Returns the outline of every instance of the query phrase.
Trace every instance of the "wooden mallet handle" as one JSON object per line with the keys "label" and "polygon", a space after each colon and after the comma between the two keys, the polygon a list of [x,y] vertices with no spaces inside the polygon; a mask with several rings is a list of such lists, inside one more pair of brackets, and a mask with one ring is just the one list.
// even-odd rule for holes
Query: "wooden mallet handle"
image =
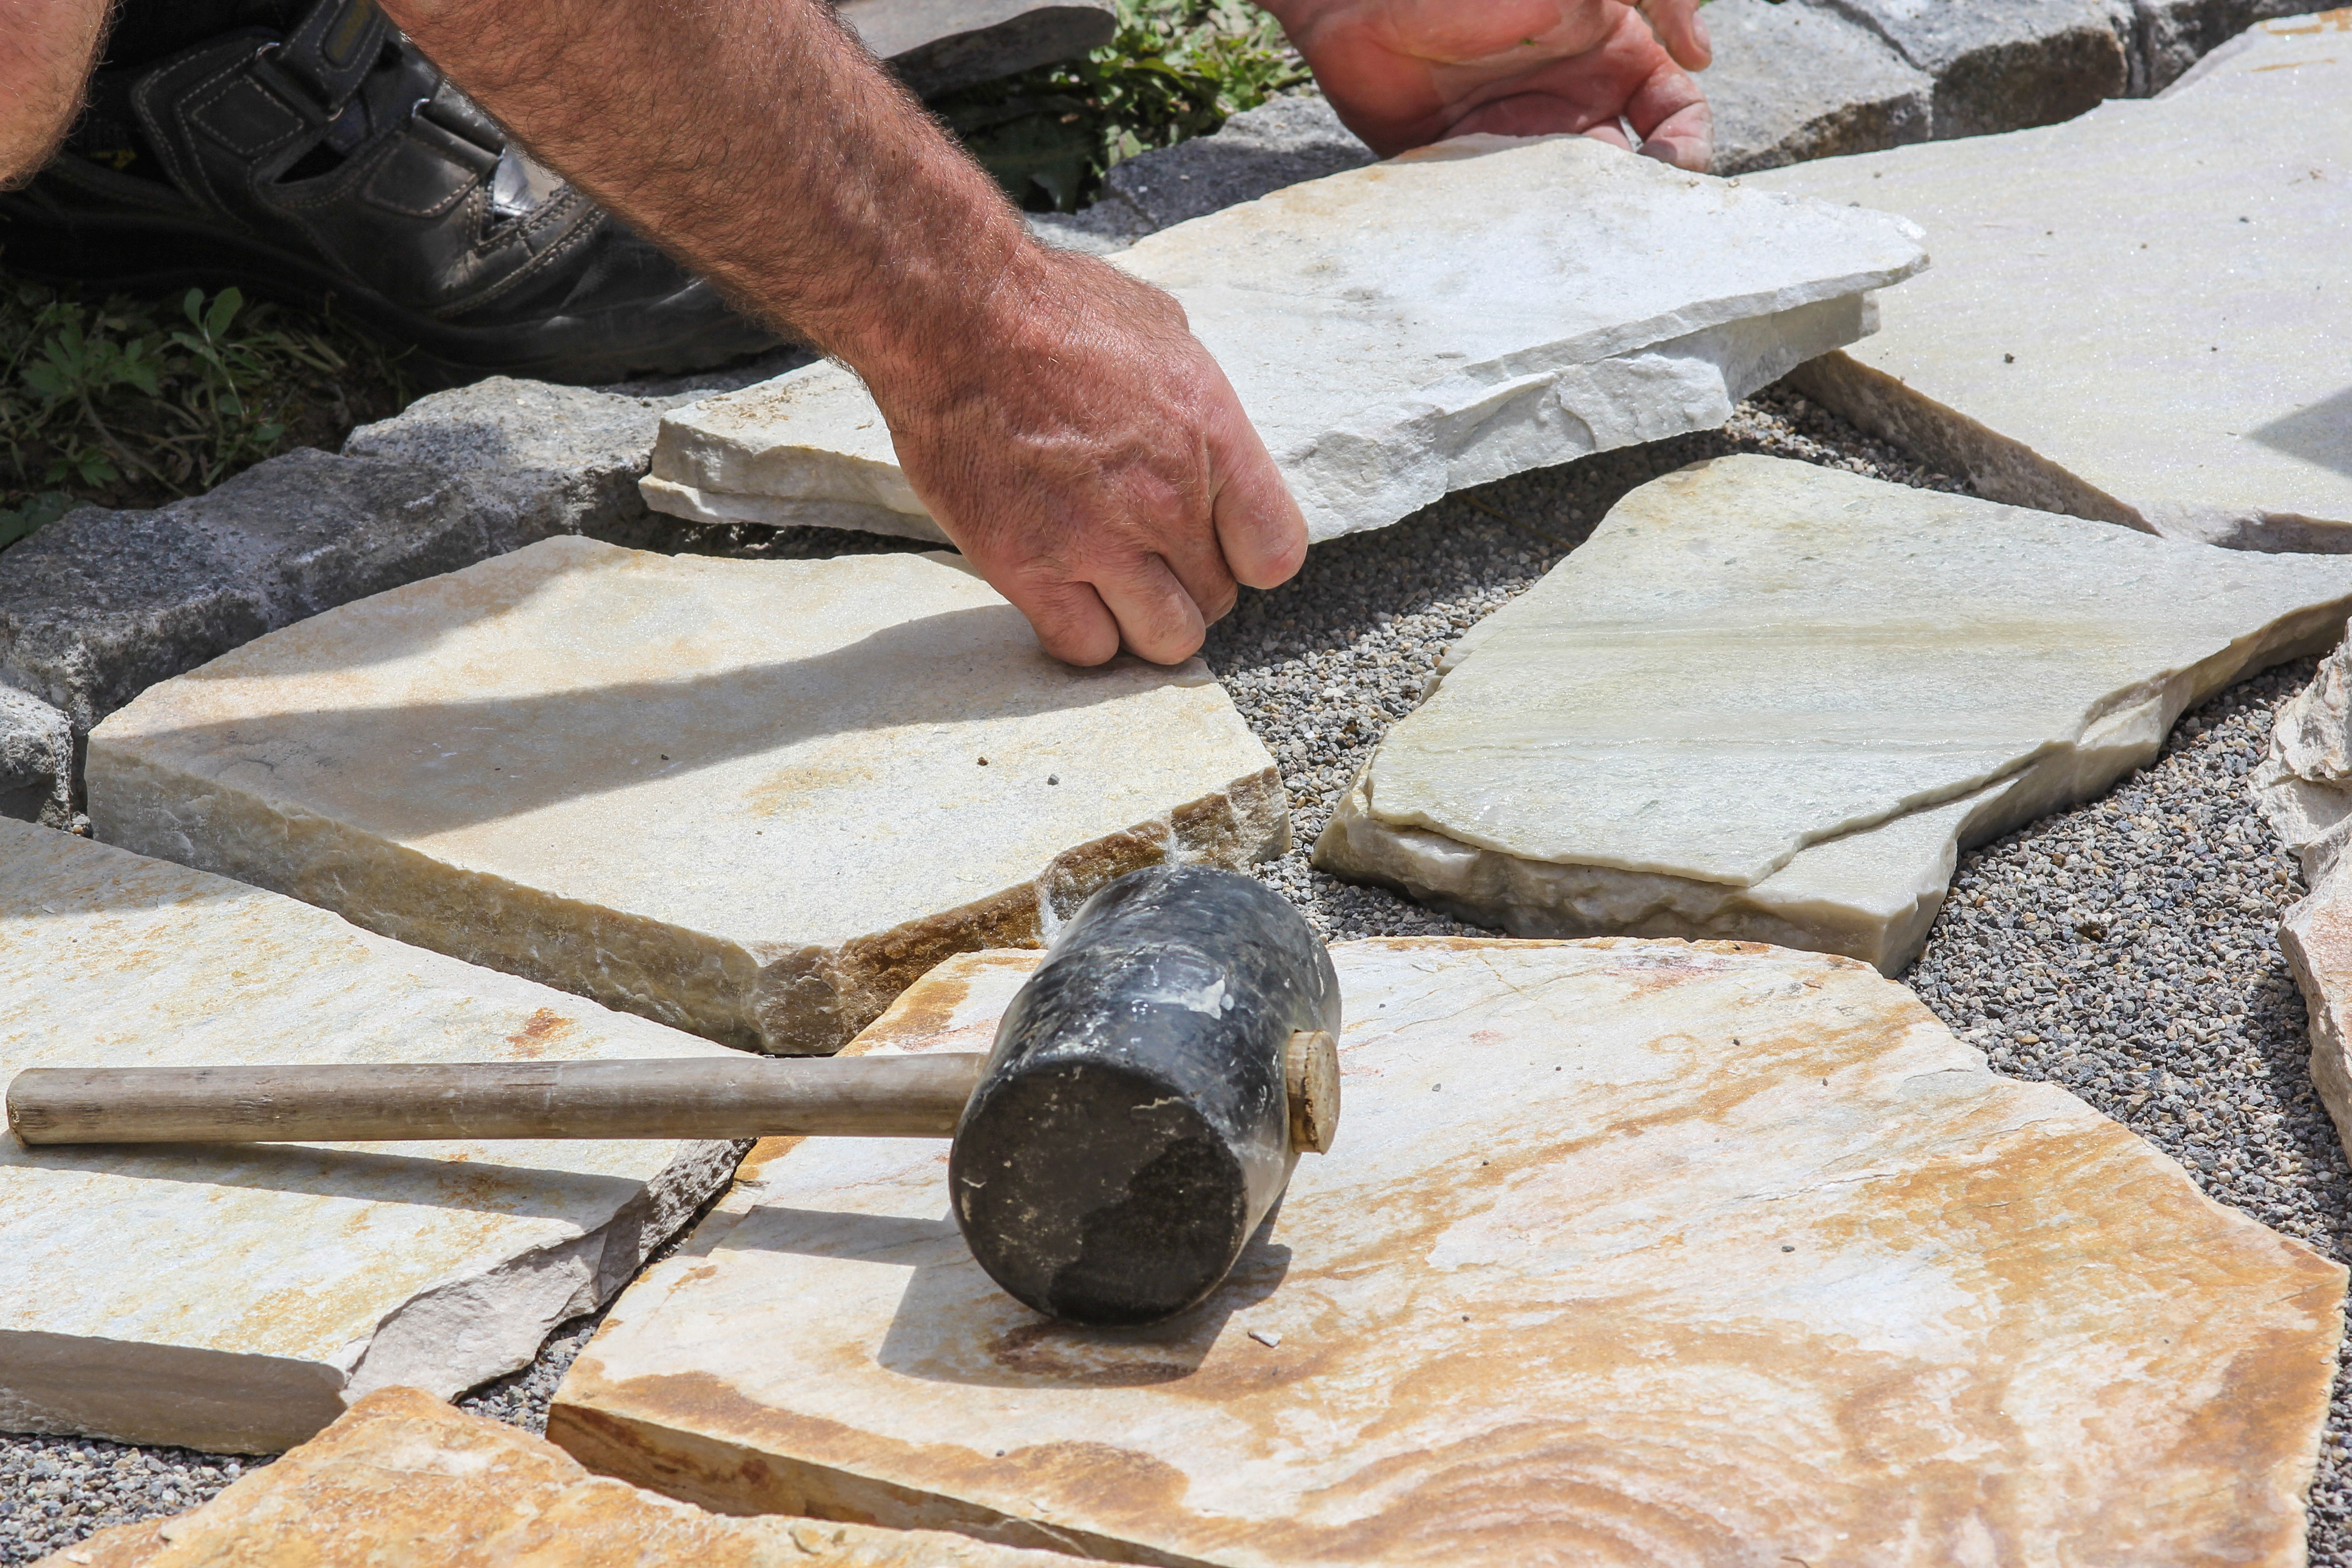
{"label": "wooden mallet handle", "polygon": [[981,1052],[834,1058],[703,1058],[598,1061],[130,1068],[32,1068],[18,1072],[6,1091],[8,1127],[26,1144],[216,1142],[340,1142],[505,1139],[732,1139],[782,1135],[951,1137],[986,1058]]}

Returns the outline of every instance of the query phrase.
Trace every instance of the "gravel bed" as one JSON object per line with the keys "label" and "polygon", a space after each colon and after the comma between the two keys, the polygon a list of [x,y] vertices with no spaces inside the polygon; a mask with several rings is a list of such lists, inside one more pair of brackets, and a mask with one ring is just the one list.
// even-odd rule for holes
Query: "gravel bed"
{"label": "gravel bed", "polygon": [[[2299,871],[2255,811],[2242,777],[2261,753],[2274,706],[2311,676],[2309,663],[2275,669],[2221,695],[2182,721],[2159,759],[2098,800],[2044,819],[1963,858],[1950,899],[1908,979],[1930,1007],[2011,1076],[2059,1082],[2181,1160],[2207,1193],[2341,1260],[2352,1255],[2352,1174],[2307,1078],[2304,1008],[2273,941],[2278,914],[2304,892]],[[1454,496],[1396,527],[1318,547],[1295,583],[1244,600],[1212,633],[1205,656],[1284,770],[1299,847],[1260,870],[1328,939],[1475,931],[1384,891],[1344,884],[1311,869],[1307,854],[1343,790],[1392,720],[1410,710],[1447,644],[1560,561],[1625,491],[1690,461],[1731,451],[1764,451],[1932,489],[1965,489],[1790,395],[1769,391],[1744,405],[1728,429],[1604,455]],[[19,1563],[107,1523],[192,1507],[257,1461],[78,1440],[0,1437],[0,1563]],[[2339,1383],[2313,1497],[2312,1563],[2352,1568],[2352,1413]],[[465,1408],[541,1431],[553,1388],[602,1314],[559,1328],[533,1365],[462,1398]],[[683,543],[698,552],[779,559],[897,546],[865,536],[741,528],[696,531]]]}

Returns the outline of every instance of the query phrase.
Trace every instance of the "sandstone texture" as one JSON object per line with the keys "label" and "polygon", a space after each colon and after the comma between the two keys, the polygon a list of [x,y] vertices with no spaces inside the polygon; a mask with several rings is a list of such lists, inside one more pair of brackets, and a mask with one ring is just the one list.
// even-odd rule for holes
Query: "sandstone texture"
{"label": "sandstone texture", "polygon": [[[1910,226],[1879,214],[1779,199],[1579,139],[1465,138],[1373,166],[1328,176],[1161,231],[1116,255],[1114,263],[1173,291],[1229,377],[1299,500],[1315,540],[1388,524],[1452,490],[1602,449],[1723,424],[1738,398],[1797,363],[1871,331],[1870,291],[1909,276],[1926,262]],[[654,508],[699,520],[817,524],[942,538],[898,467],[888,426],[854,374],[822,363],[666,417],[644,491]]]}
{"label": "sandstone texture", "polygon": [[33,821],[61,829],[70,827],[73,739],[69,721],[61,711],[23,691],[0,684],[0,816]]}
{"label": "sandstone texture", "polygon": [[1136,866],[1178,858],[1240,867],[1288,847],[1287,805],[1273,763],[1200,660],[1167,669],[1129,659],[1079,671],[1045,657],[1024,617],[975,576],[940,558],[884,553],[797,563],[667,557],[574,539],[558,539],[313,617],[149,691],[95,731],[89,751],[90,813],[98,837],[292,894],[397,939],[560,986],[735,1046],[784,1053],[835,1050],[908,983],[953,951],[1038,942],[1095,887]]}
{"label": "sandstone texture", "polygon": [[842,0],[835,14],[919,95],[929,96],[1011,75],[1109,43],[1117,29],[1117,9],[1110,0]]}
{"label": "sandstone texture", "polygon": [[209,493],[150,511],[76,510],[0,554],[0,686],[14,686],[67,713],[78,737],[153,682],[184,672],[263,633],[352,599],[465,565],[550,535],[588,532],[633,542],[646,518],[635,488],[667,401],[495,377],[420,400],[396,418],[354,431],[340,456],[302,448],[251,468]]}
{"label": "sandstone texture", "polygon": [[[1083,1331],[1046,1322],[991,1289],[949,1220],[944,1149],[871,1141],[763,1144],[724,1204],[627,1295],[559,1389],[550,1436],[591,1467],[723,1511],[791,1511],[931,1528],[1127,1561],[1228,1565],[2074,1562],[2296,1563],[2339,1331],[2343,1270],[2199,1194],[2178,1165],[2053,1086],[2000,1079],[1902,989],[1850,960],[1730,944],[1415,940],[1342,943],[1344,1117],[1332,1152],[1300,1163],[1279,1214],[1225,1288],[1195,1313],[1154,1330]],[[1013,978],[995,956],[943,965],[867,1037],[878,1048],[958,1048],[987,1037]]]}
{"label": "sandstone texture", "polygon": [[[245,1453],[277,1450],[310,1436],[368,1389],[405,1383],[445,1396],[530,1363],[552,1325],[606,1300],[729,1175],[734,1145],[669,1141],[41,1147],[0,1136],[0,1225],[16,1288],[0,1293],[0,1427]],[[0,1077],[34,1066],[159,1066],[674,1057],[718,1054],[720,1047],[526,982],[404,947],[283,897],[34,826],[0,819]]]}
{"label": "sandstone texture", "polygon": [[1793,0],[1710,0],[1704,16],[1714,45],[1714,63],[1697,79],[1714,114],[1714,173],[1733,175],[1818,158],[1869,152],[1926,140],[1932,134],[1934,80],[1905,59],[1874,30],[1835,12]]}
{"label": "sandstone texture", "polygon": [[2112,101],[2063,125],[1820,163],[1754,176],[1761,188],[1899,211],[1926,226],[1936,267],[1885,300],[1883,330],[1869,341],[1803,366],[1791,384],[1863,427],[1970,480],[1985,497],[2209,542],[2272,551],[2352,550],[2352,384],[2339,345],[2352,336],[2352,305],[2339,263],[2352,241],[2352,12],[2264,24],[2262,39],[2181,89],[2153,101]]}
{"label": "sandstone texture", "polygon": [[1317,864],[1524,936],[1625,934],[1735,937],[1846,953],[1894,973],[1917,952],[1959,849],[2092,794],[2155,755],[2178,714],[2243,674],[2330,644],[2352,602],[2352,562],[2228,552],[1769,458],[1738,456],[1700,464],[1633,491],[1572,556],[1450,651],[1433,696],[1391,730],[1317,844]]}
{"label": "sandstone texture", "polygon": [[1069,1557],[1006,1549],[939,1532],[907,1532],[801,1518],[727,1519],[589,1472],[552,1445],[499,1422],[461,1413],[415,1388],[390,1387],[367,1394],[318,1436],[184,1516],[117,1526],[43,1560],[42,1568],[1069,1568]]}

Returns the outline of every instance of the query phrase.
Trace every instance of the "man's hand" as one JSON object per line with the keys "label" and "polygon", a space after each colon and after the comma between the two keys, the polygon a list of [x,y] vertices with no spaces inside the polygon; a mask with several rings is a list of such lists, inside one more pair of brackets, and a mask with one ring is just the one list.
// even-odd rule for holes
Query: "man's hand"
{"label": "man's hand", "polygon": [[1478,132],[1519,135],[1574,132],[1629,147],[1621,120],[1632,124],[1640,152],[1703,173],[1711,156],[1711,118],[1703,96],[1686,71],[1704,68],[1711,56],[1694,0],[1264,0],[1308,64],[1340,118],[1383,157],[1452,136]]}
{"label": "man's hand", "polygon": [[1233,608],[1238,584],[1272,588],[1296,573],[1307,550],[1303,518],[1219,367],[1188,330],[1181,307],[1170,296],[1089,257],[1045,251],[1022,257],[985,300],[986,325],[960,353],[939,337],[918,357],[866,375],[888,419],[902,468],[929,509],[988,580],[1029,617],[1047,652],[1074,664],[1096,665],[1125,648],[1157,662],[1178,662],[1199,648],[1206,626]]}
{"label": "man's hand", "polygon": [[890,426],[904,469],[935,518],[997,589],[1029,616],[1048,652],[1076,663],[1100,663],[1124,647],[1162,663],[1189,658],[1242,583],[1270,587],[1290,576],[1305,554],[1304,521],[1223,377],[1167,296],[1091,259],[1044,250],[992,182],[881,68],[821,0],[382,0],[386,13],[457,83],[555,169],[759,314],[837,357],[863,376]]}

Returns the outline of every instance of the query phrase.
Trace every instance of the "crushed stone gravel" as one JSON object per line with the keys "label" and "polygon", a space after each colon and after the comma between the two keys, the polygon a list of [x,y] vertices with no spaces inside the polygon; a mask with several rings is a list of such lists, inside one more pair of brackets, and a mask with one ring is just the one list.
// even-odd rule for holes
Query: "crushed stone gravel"
{"label": "crushed stone gravel", "polygon": [[[2158,759],[2095,801],[2053,815],[1965,856],[1922,956],[1905,977],[1946,1023],[1985,1051],[1997,1071],[2060,1083],[2179,1159],[2208,1194],[2342,1261],[2352,1257],[2352,1171],[2308,1079],[2305,1011],[2273,938],[2279,914],[2305,892],[2298,867],[2264,824],[2245,785],[2277,705],[2311,676],[2308,661],[2254,677],[2183,718]],[[1966,489],[1777,388],[1746,402],[1727,429],[1610,453],[1453,496],[1395,527],[1318,546],[1297,580],[1276,591],[1253,592],[1213,631],[1204,653],[1288,781],[1297,848],[1259,870],[1328,940],[1476,931],[1383,890],[1344,884],[1312,869],[1307,852],[1343,790],[1393,720],[1410,710],[1447,644],[1558,563],[1625,491],[1691,461],[1739,450],[1793,458],[1926,489]],[[193,1507],[258,1461],[77,1439],[0,1437],[0,1563],[22,1563],[107,1524]],[[2311,1501],[2310,1561],[2320,1568],[2352,1568],[2352,1401],[2340,1376]],[[559,1327],[531,1365],[462,1397],[463,1407],[541,1432],[555,1386],[602,1314]],[[865,535],[720,527],[681,532],[680,547],[702,553],[786,559],[899,546]]]}

